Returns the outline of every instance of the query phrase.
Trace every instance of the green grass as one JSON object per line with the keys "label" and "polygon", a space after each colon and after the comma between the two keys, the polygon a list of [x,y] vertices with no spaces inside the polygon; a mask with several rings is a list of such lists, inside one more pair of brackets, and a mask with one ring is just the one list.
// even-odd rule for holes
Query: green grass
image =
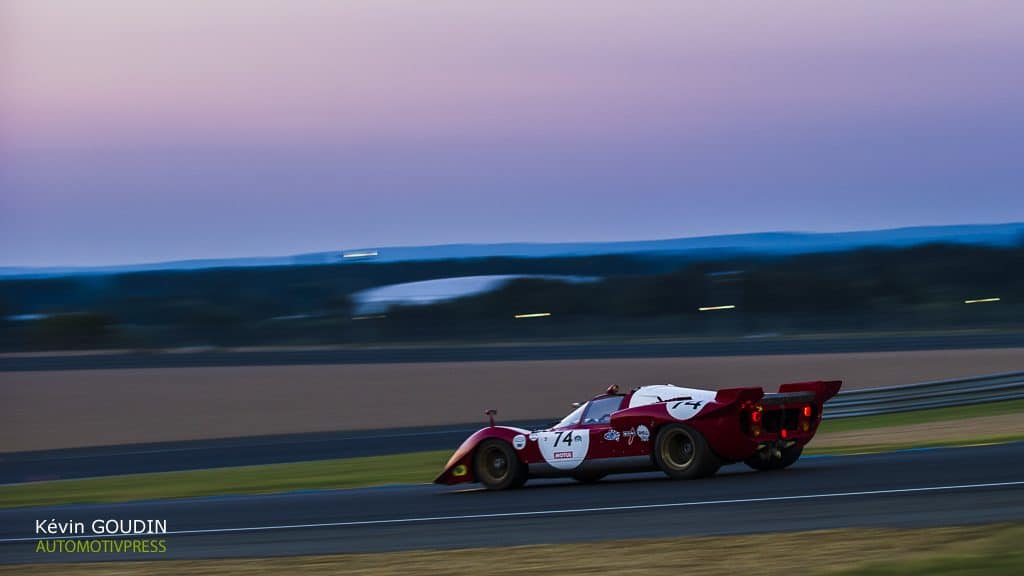
{"label": "green grass", "polygon": [[445,450],[394,455],[211,469],[25,483],[0,486],[0,508],[95,502],[107,502],[233,494],[249,494],[313,489],[346,488],[401,483],[429,482],[440,471],[452,452]]}
{"label": "green grass", "polygon": [[[1024,412],[1024,399],[998,402],[922,410],[873,416],[865,416],[823,421],[819,429],[819,433],[841,432],[869,428],[909,425],[941,421]],[[824,413],[828,414],[828,407],[826,403]]]}
{"label": "green grass", "polygon": [[[251,494],[313,489],[349,488],[388,484],[429,482],[441,470],[452,451],[444,450],[393,455],[226,468],[25,483],[0,486],[0,508],[36,506],[92,502],[107,502],[233,494]],[[999,414],[1024,412],[1024,399],[1004,402],[877,416],[850,418],[824,422],[819,433],[913,424]],[[807,454],[849,454],[950,445],[950,442],[924,442],[902,444],[840,446],[816,450],[812,442]],[[976,444],[1002,442],[1023,439],[1019,434],[993,437],[975,437],[962,439],[956,444]]]}
{"label": "green grass", "polygon": [[954,442],[950,441],[925,441],[901,443],[853,445],[846,445],[833,447],[815,448],[813,442],[806,447],[802,454],[809,455],[847,455],[886,452],[918,448],[926,448],[996,444],[1024,440],[1024,434],[1010,434],[1006,435],[979,437],[971,437],[958,440]]}

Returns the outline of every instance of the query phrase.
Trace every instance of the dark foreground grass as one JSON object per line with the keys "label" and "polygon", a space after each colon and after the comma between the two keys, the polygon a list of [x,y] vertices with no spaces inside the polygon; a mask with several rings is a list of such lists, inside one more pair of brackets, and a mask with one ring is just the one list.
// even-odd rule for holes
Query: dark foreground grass
{"label": "dark foreground grass", "polygon": [[1024,536],[1024,526],[1019,525],[992,525],[989,533],[947,550],[936,550],[929,554],[896,555],[886,560],[870,561],[835,573],[845,576],[925,576],[964,575],[1008,576],[1024,574],[1024,548],[1019,544]]}
{"label": "dark foreground grass", "polygon": [[[619,576],[684,573],[690,576],[726,574],[840,574],[848,576],[872,575],[967,575],[1006,576],[1024,573],[1024,524],[992,524],[986,525],[916,529],[880,529],[870,528],[728,536],[631,540],[623,539],[601,542],[446,550],[426,550],[384,553],[232,559],[0,566],[0,574],[84,576],[115,573],[121,576],[242,575],[293,574],[319,576],[338,574],[384,575],[389,574],[431,574],[507,576],[533,574],[615,574]],[[167,548],[174,547],[174,538],[168,538]]]}

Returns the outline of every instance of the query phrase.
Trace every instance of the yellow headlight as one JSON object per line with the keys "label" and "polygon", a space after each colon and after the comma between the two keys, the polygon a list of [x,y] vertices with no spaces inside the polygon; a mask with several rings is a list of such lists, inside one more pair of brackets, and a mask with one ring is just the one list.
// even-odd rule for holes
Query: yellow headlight
{"label": "yellow headlight", "polygon": [[461,464],[452,469],[452,475],[458,477],[465,476],[468,471],[465,465]]}

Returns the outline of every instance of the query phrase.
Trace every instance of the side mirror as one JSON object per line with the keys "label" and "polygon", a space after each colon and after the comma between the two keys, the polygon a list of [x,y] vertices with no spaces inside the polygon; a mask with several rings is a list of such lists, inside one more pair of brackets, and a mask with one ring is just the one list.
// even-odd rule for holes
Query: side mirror
{"label": "side mirror", "polygon": [[619,390],[619,386],[617,384],[613,384],[606,389],[606,394],[611,395],[613,395],[618,394]]}
{"label": "side mirror", "polygon": [[486,414],[489,418],[491,428],[495,425],[494,421],[494,417],[497,413],[497,409],[489,409],[485,411],[485,416]]}

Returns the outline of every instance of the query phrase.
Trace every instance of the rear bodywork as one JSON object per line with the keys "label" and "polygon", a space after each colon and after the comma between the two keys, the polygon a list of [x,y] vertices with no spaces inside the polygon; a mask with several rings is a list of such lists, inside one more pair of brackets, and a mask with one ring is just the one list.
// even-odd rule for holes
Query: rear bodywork
{"label": "rear bodywork", "polygon": [[579,419],[569,418],[551,428],[536,430],[494,425],[483,428],[468,437],[452,456],[435,482],[442,484],[475,482],[474,455],[476,447],[485,440],[496,437],[512,446],[518,459],[528,467],[529,477],[598,475],[656,469],[651,453],[659,430],[669,424],[683,424],[699,431],[721,463],[743,461],[763,451],[775,451],[805,444],[813,438],[821,421],[824,403],[839,391],[841,381],[814,381],[781,385],[776,393],[765,393],[761,387],[730,388],[717,391],[662,385],[639,387],[626,394],[609,393],[598,396],[578,409]]}

